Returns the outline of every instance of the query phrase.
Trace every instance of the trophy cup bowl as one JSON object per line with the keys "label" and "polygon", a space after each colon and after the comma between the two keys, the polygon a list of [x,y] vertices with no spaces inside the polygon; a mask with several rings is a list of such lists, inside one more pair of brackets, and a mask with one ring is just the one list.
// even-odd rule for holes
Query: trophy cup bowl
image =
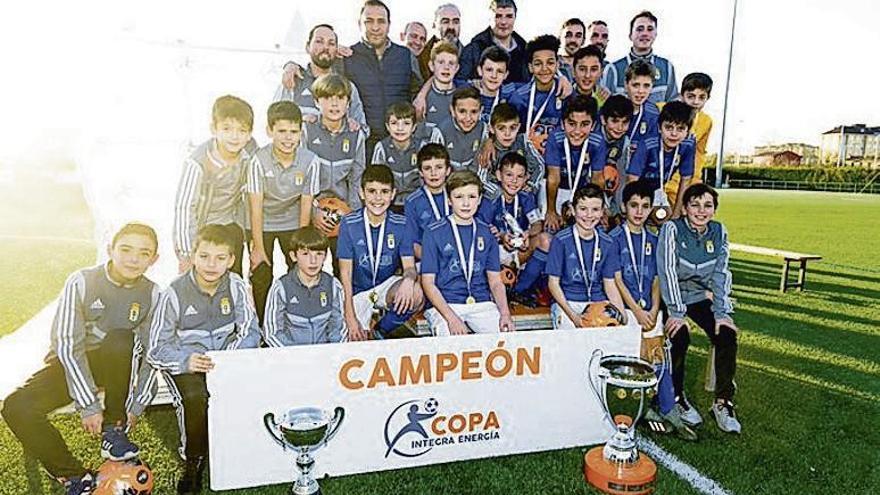
{"label": "trophy cup bowl", "polygon": [[640,455],[636,447],[635,428],[644,410],[645,400],[653,396],[658,380],[650,363],[638,357],[617,355],[604,356],[598,348],[591,357],[588,370],[588,382],[604,411],[604,418],[616,431],[604,446],[595,447],[585,454],[584,474],[587,481],[602,492],[618,495],[648,494],[653,492],[656,475],[656,465],[648,456]]}
{"label": "trophy cup bowl", "polygon": [[315,462],[312,453],[328,443],[337,432],[345,415],[343,407],[336,407],[334,413],[315,407],[292,408],[280,416],[280,421],[276,421],[275,415],[270,412],[264,415],[264,424],[271,438],[283,448],[297,451],[296,464],[300,474],[293,486],[291,491],[292,495],[312,495],[321,493],[320,487],[311,474]]}

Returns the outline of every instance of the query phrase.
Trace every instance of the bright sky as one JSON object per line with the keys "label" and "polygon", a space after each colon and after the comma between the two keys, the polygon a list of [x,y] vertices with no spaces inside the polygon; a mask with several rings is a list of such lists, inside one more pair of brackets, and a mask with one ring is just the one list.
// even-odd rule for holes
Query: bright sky
{"label": "bright sky", "polygon": [[[234,93],[251,101],[258,116],[256,138],[263,143],[262,118],[279,78],[279,67],[289,54],[215,51],[191,48],[197,46],[274,50],[301,51],[308,27],[322,21],[335,25],[343,43],[356,42],[359,0],[308,2],[297,0],[107,2],[89,0],[73,2],[18,2],[0,18],[0,40],[5,64],[0,103],[2,109],[0,163],[26,163],[44,156],[74,156],[98,140],[115,142],[200,141],[206,137],[211,100],[224,93]],[[877,4],[872,0],[803,1],[740,0],[736,35],[733,84],[730,93],[727,147],[749,153],[754,145],[793,140],[818,144],[820,133],[841,122],[880,125],[880,99],[861,95],[862,82],[869,95],[875,88],[880,70],[870,54],[880,45],[880,31],[876,30]],[[520,0],[516,30],[528,39],[545,32],[557,33],[561,21],[571,16],[608,21],[611,31],[610,59],[622,56],[628,49],[628,20],[639,10],[650,7],[660,19],[656,52],[674,61],[679,79],[692,70],[709,73],[717,83],[707,109],[717,123],[709,151],[718,151],[733,0],[706,2],[698,0],[577,2],[562,0]],[[430,27],[435,2],[391,0],[393,38],[408,20],[420,20]],[[464,40],[486,27],[489,21],[488,1],[462,0]]]}

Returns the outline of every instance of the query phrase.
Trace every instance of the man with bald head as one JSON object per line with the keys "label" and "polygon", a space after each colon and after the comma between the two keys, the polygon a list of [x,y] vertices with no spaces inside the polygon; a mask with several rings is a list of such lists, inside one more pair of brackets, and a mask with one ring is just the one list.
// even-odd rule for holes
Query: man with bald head
{"label": "man with bald head", "polygon": [[432,75],[429,66],[430,58],[430,54],[435,44],[442,40],[448,41],[457,47],[460,54],[463,47],[459,39],[461,26],[461,14],[459,8],[454,4],[448,3],[439,6],[435,11],[433,26],[434,33],[425,45],[421,53],[418,57],[420,72],[423,79],[427,80]]}
{"label": "man with bald head", "polygon": [[427,37],[427,32],[425,26],[420,22],[415,21],[407,23],[404,30],[400,35],[400,39],[413,54],[414,56],[419,57],[424,50]]}

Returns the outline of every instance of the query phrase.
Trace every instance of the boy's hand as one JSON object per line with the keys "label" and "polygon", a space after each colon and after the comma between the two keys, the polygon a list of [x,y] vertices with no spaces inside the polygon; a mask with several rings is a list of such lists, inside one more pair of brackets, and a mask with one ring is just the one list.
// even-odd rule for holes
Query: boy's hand
{"label": "boy's hand", "polygon": [[182,274],[188,271],[192,266],[191,258],[182,256],[178,258],[178,262],[179,260],[178,267],[179,273]]}
{"label": "boy's hand", "polygon": [[415,107],[415,111],[417,119],[421,121],[425,119],[426,113],[426,95],[421,92],[419,92],[413,101],[413,106]]}
{"label": "boy's hand", "polygon": [[636,308],[634,311],[635,316],[637,321],[642,328],[643,331],[649,331],[653,329],[656,323],[652,316],[648,312],[641,308]]}
{"label": "boy's hand", "polygon": [[469,331],[467,327],[464,323],[458,316],[454,316],[452,319],[447,321],[450,334],[453,335],[465,335],[469,333]]}
{"label": "boy's hand", "polygon": [[562,220],[560,216],[552,209],[548,208],[545,220],[545,225],[548,230],[552,232],[557,232],[561,228],[562,224]]}
{"label": "boy's hand", "polygon": [[360,128],[360,123],[356,120],[352,118],[349,117],[347,121],[349,130],[352,132],[356,132],[361,129]]}
{"label": "boy's hand", "polygon": [[316,215],[314,224],[320,231],[326,235],[330,233],[334,229],[336,225],[327,216],[323,210],[318,209]]}
{"label": "boy's hand", "polygon": [[530,245],[531,239],[531,235],[529,231],[525,230],[522,235],[523,242],[521,247],[518,249],[522,251],[527,251]]}
{"label": "boy's hand", "polygon": [[403,314],[413,309],[415,300],[414,296],[415,288],[415,282],[412,280],[404,277],[395,292],[393,303],[393,309],[396,314]]}
{"label": "boy's hand", "polygon": [[214,364],[211,359],[211,358],[204,354],[200,354],[196,353],[191,355],[187,364],[187,371],[191,373],[206,373],[210,371],[214,368]]}
{"label": "boy's hand", "polygon": [[349,46],[343,45],[338,45],[337,48],[337,53],[338,57],[346,58],[351,56],[353,52],[351,48]]}
{"label": "boy's hand", "polygon": [[491,164],[495,161],[496,157],[496,149],[491,139],[488,139],[482,144],[480,149],[478,155],[477,161],[479,166],[483,168],[489,168]]}
{"label": "boy's hand", "polygon": [[683,327],[685,326],[685,321],[681,318],[669,317],[666,322],[665,326],[665,330],[669,338],[674,337],[677,332]]}
{"label": "boy's hand", "polygon": [[505,311],[505,312],[501,313],[499,321],[500,327],[501,332],[511,332],[515,331],[515,326],[510,313]]}
{"label": "boy's hand", "polygon": [[250,261],[251,271],[255,270],[260,264],[264,263],[271,268],[271,263],[264,249],[256,249],[252,251]]}
{"label": "boy's hand", "polygon": [[346,324],[349,329],[349,336],[351,341],[364,341],[369,339],[369,332],[362,327],[358,319],[353,317],[351,318],[346,318]]}
{"label": "boy's hand", "polygon": [[311,124],[317,123],[319,117],[315,114],[303,114],[302,117],[303,122],[313,123]]}
{"label": "boy's hand", "polygon": [[489,227],[490,231],[495,237],[498,242],[502,242],[503,236],[502,232],[495,226],[494,225],[490,225]]}
{"label": "boy's hand", "polygon": [[738,333],[738,328],[735,324],[732,319],[728,318],[717,319],[715,325],[715,335],[719,335],[720,331],[720,327],[723,325],[729,327],[736,333]]}
{"label": "boy's hand", "polygon": [[561,76],[557,78],[559,82],[556,95],[561,99],[565,99],[573,93],[573,87],[570,81],[564,76]]}
{"label": "boy's hand", "polygon": [[609,90],[603,86],[599,85],[597,85],[595,90],[597,95],[601,101],[607,100],[607,99],[611,94],[610,90]]}
{"label": "boy's hand", "polygon": [[294,62],[287,62],[284,67],[284,71],[282,77],[282,86],[288,90],[294,90],[296,83],[296,79],[303,79],[303,68]]}
{"label": "boy's hand", "polygon": [[103,416],[102,412],[98,412],[89,416],[82,418],[82,426],[84,430],[88,433],[93,435],[97,435],[102,432],[103,420]]}

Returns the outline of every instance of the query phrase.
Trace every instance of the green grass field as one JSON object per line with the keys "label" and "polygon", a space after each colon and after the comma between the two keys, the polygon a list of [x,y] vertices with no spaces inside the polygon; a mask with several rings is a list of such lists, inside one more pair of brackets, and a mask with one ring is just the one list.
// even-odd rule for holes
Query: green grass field
{"label": "green grass field", "polygon": [[[874,423],[880,416],[880,261],[873,255],[880,236],[880,197],[788,192],[723,191],[719,213],[735,242],[821,254],[825,260],[812,264],[806,293],[778,293],[781,260],[763,257],[735,255],[732,262],[738,323],[741,329],[737,379],[737,405],[745,433],[737,437],[720,434],[712,424],[702,428],[700,443],[692,444],[669,438],[657,440],[664,448],[735,494],[870,493],[880,487],[880,468],[875,460],[880,434]],[[565,450],[330,479],[321,483],[326,494],[421,494],[596,493],[582,482],[582,449]],[[90,262],[91,249],[47,245],[47,252],[55,254],[51,267],[37,248],[45,243],[22,241],[25,245],[2,243],[5,289],[0,300],[0,331],[14,329],[56,295],[68,270]],[[172,494],[178,466],[176,459],[177,424],[171,408],[161,407],[150,410],[133,435],[158,477],[157,494]],[[56,494],[62,492],[42,474],[37,462],[25,455],[7,428],[0,423],[0,494]],[[692,399],[704,412],[711,398],[702,389],[702,373],[709,343],[703,335],[695,335],[688,361],[688,387]],[[68,415],[54,418],[75,452],[94,466],[99,464],[98,444],[79,430],[78,418]],[[88,236],[88,218],[82,218],[83,206],[71,203],[42,219],[47,229],[79,224],[70,235]],[[696,493],[683,481],[661,468],[657,494]],[[49,232],[3,214],[0,233],[45,235]],[[284,494],[289,488],[282,485],[227,493],[252,494]],[[11,288],[23,283],[33,287],[25,297]]]}

